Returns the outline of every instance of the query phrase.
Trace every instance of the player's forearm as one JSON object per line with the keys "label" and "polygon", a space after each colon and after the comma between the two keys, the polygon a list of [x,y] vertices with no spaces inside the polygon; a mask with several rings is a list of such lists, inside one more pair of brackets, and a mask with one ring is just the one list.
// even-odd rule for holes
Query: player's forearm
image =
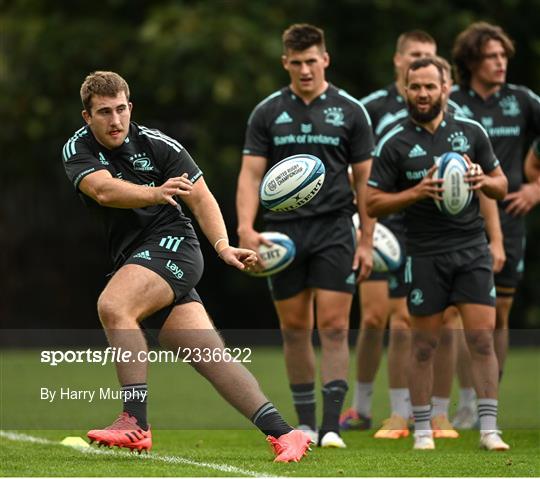
{"label": "player's forearm", "polygon": [[529,151],[525,161],[524,169],[525,175],[528,181],[537,183],[540,187],[540,152],[537,152],[533,147]]}
{"label": "player's forearm", "polygon": [[498,200],[502,200],[507,194],[508,184],[506,176],[502,175],[488,176],[487,175],[485,184],[482,186],[481,190],[484,194],[490,198]]}
{"label": "player's forearm", "polygon": [[193,214],[203,233],[216,250],[217,254],[229,245],[228,235],[225,223],[219,205],[213,195],[208,189],[194,201],[190,201],[189,207]]}
{"label": "player's forearm", "polygon": [[127,209],[134,208],[141,208],[153,205],[158,204],[156,192],[156,188],[142,185],[138,185],[122,180],[115,178],[111,178],[100,182],[100,184],[93,189],[90,196],[102,206]]}
{"label": "player's forearm", "polygon": [[414,188],[412,188],[395,193],[388,193],[368,186],[366,203],[367,213],[370,217],[374,218],[387,216],[390,214],[395,213],[409,206],[419,200]]}
{"label": "player's forearm", "polygon": [[360,241],[370,246],[373,244],[373,233],[376,222],[376,218],[372,218],[368,213],[366,204],[367,198],[367,191],[368,187],[366,182],[363,182],[356,187],[357,201],[357,208],[360,221],[360,228],[362,232],[361,239]]}
{"label": "player's forearm", "polygon": [[259,201],[259,188],[260,182],[253,179],[241,174],[239,178],[236,197],[236,206],[238,225],[237,231],[238,235],[242,235],[243,232],[252,230],[257,216]]}
{"label": "player's forearm", "polygon": [[497,203],[494,199],[489,198],[479,191],[479,198],[480,210],[485,222],[485,229],[490,241],[490,242],[503,244],[503,235],[500,223],[500,220]]}

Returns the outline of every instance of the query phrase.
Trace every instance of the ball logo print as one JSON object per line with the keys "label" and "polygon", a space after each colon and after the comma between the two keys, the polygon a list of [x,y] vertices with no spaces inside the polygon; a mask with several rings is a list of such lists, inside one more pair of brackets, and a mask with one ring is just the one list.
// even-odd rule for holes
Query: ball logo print
{"label": "ball logo print", "polygon": [[259,194],[262,206],[272,211],[279,212],[291,211],[304,205],[313,199],[320,190],[323,184],[325,176],[325,166],[317,156],[306,154],[299,154],[285,158],[272,167],[265,175],[261,183]]}
{"label": "ball logo print", "polygon": [[296,249],[294,242],[286,235],[278,232],[264,232],[260,234],[273,243],[270,247],[263,244],[260,245],[258,251],[262,264],[262,269],[250,271],[246,271],[249,275],[260,277],[266,277],[277,273],[288,267],[295,257]]}
{"label": "ball logo print", "polygon": [[468,169],[468,164],[462,156],[454,152],[449,152],[444,154],[439,158],[436,161],[438,167],[434,177],[443,180],[442,185],[444,189],[442,196],[442,200],[434,200],[438,209],[446,215],[453,216],[460,214],[471,202],[473,194],[465,180],[465,175]]}
{"label": "ball logo print", "polygon": [[381,272],[396,271],[400,266],[403,260],[403,257],[400,244],[396,237],[389,228],[377,222],[374,229],[373,242],[373,270],[377,272]]}
{"label": "ball logo print", "polygon": [[[403,253],[399,241],[392,231],[382,224],[377,222],[374,227],[373,240],[373,249],[372,253],[373,259],[373,271],[378,272],[392,272],[398,270],[403,261]],[[357,230],[360,226],[359,213],[355,213],[352,218],[354,226]]]}

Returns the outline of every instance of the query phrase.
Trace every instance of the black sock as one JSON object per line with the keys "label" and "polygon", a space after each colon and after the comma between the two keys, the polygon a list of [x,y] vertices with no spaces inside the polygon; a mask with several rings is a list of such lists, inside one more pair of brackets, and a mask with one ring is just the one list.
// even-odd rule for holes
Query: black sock
{"label": "black sock", "polygon": [[348,386],[346,380],[334,380],[324,385],[322,390],[323,394],[323,419],[321,429],[319,433],[319,438],[323,437],[325,433],[331,431],[339,434],[339,416],[341,412],[346,394],[348,390]]}
{"label": "black sock", "polygon": [[294,405],[299,420],[299,424],[309,426],[312,430],[316,430],[316,423],[315,408],[316,404],[315,397],[315,383],[306,383],[304,384],[291,384],[290,387],[292,393]]}
{"label": "black sock", "polygon": [[138,425],[144,430],[148,430],[147,417],[147,406],[148,388],[147,384],[131,384],[122,386],[123,411],[128,413],[130,416],[134,416],[137,420]]}
{"label": "black sock", "polygon": [[251,418],[254,425],[266,435],[272,436],[278,438],[282,435],[288,433],[294,429],[287,424],[276,409],[271,402],[267,402],[260,407]]}

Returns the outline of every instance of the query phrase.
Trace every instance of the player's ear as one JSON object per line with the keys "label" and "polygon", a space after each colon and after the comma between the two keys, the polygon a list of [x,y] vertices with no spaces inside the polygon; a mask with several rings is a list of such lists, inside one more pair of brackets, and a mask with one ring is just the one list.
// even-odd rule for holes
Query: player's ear
{"label": "player's ear", "polygon": [[133,108],[133,104],[132,102],[128,102],[128,107],[131,114]]}
{"label": "player's ear", "polygon": [[323,59],[325,68],[329,66],[330,64],[330,56],[326,50],[323,54]]}
{"label": "player's ear", "polygon": [[87,124],[90,124],[91,118],[91,116],[85,108],[81,113],[84,120]]}
{"label": "player's ear", "polygon": [[288,71],[289,70],[288,65],[288,58],[286,54],[283,54],[281,57],[282,65],[284,69]]}

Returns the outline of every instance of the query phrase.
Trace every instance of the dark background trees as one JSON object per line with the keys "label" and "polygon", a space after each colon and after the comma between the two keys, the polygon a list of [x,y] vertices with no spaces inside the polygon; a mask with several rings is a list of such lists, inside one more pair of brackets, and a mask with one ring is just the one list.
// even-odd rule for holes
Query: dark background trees
{"label": "dark background trees", "polygon": [[[437,0],[424,4],[410,0],[262,1],[174,1],[110,0],[99,2],[44,2],[36,0],[20,0],[0,4],[0,263],[1,267],[0,316],[4,328],[91,327],[97,325],[95,302],[110,266],[103,254],[104,245],[100,226],[78,200],[63,172],[60,155],[64,142],[81,125],[79,87],[87,72],[107,68],[119,72],[131,83],[134,120],[178,138],[197,160],[221,205],[233,240],[236,226],[234,196],[246,120],[254,105],[287,82],[286,73],[280,68],[281,31],[292,22],[312,22],[325,28],[332,61],[328,79],[359,98],[393,80],[391,60],[397,35],[407,29],[420,28],[431,32],[439,42],[439,53],[448,58],[455,35],[474,20],[486,20],[502,25],[516,41],[517,53],[510,66],[509,80],[540,91],[540,37],[537,26],[540,3],[536,0],[506,0],[497,2],[478,0],[448,2]],[[257,328],[277,325],[264,280],[252,279],[221,264],[203,238],[207,272],[198,288],[218,327]],[[529,227],[526,276],[516,302],[512,323],[515,328],[540,326],[540,253],[535,243],[540,236],[540,207],[528,219]]]}

